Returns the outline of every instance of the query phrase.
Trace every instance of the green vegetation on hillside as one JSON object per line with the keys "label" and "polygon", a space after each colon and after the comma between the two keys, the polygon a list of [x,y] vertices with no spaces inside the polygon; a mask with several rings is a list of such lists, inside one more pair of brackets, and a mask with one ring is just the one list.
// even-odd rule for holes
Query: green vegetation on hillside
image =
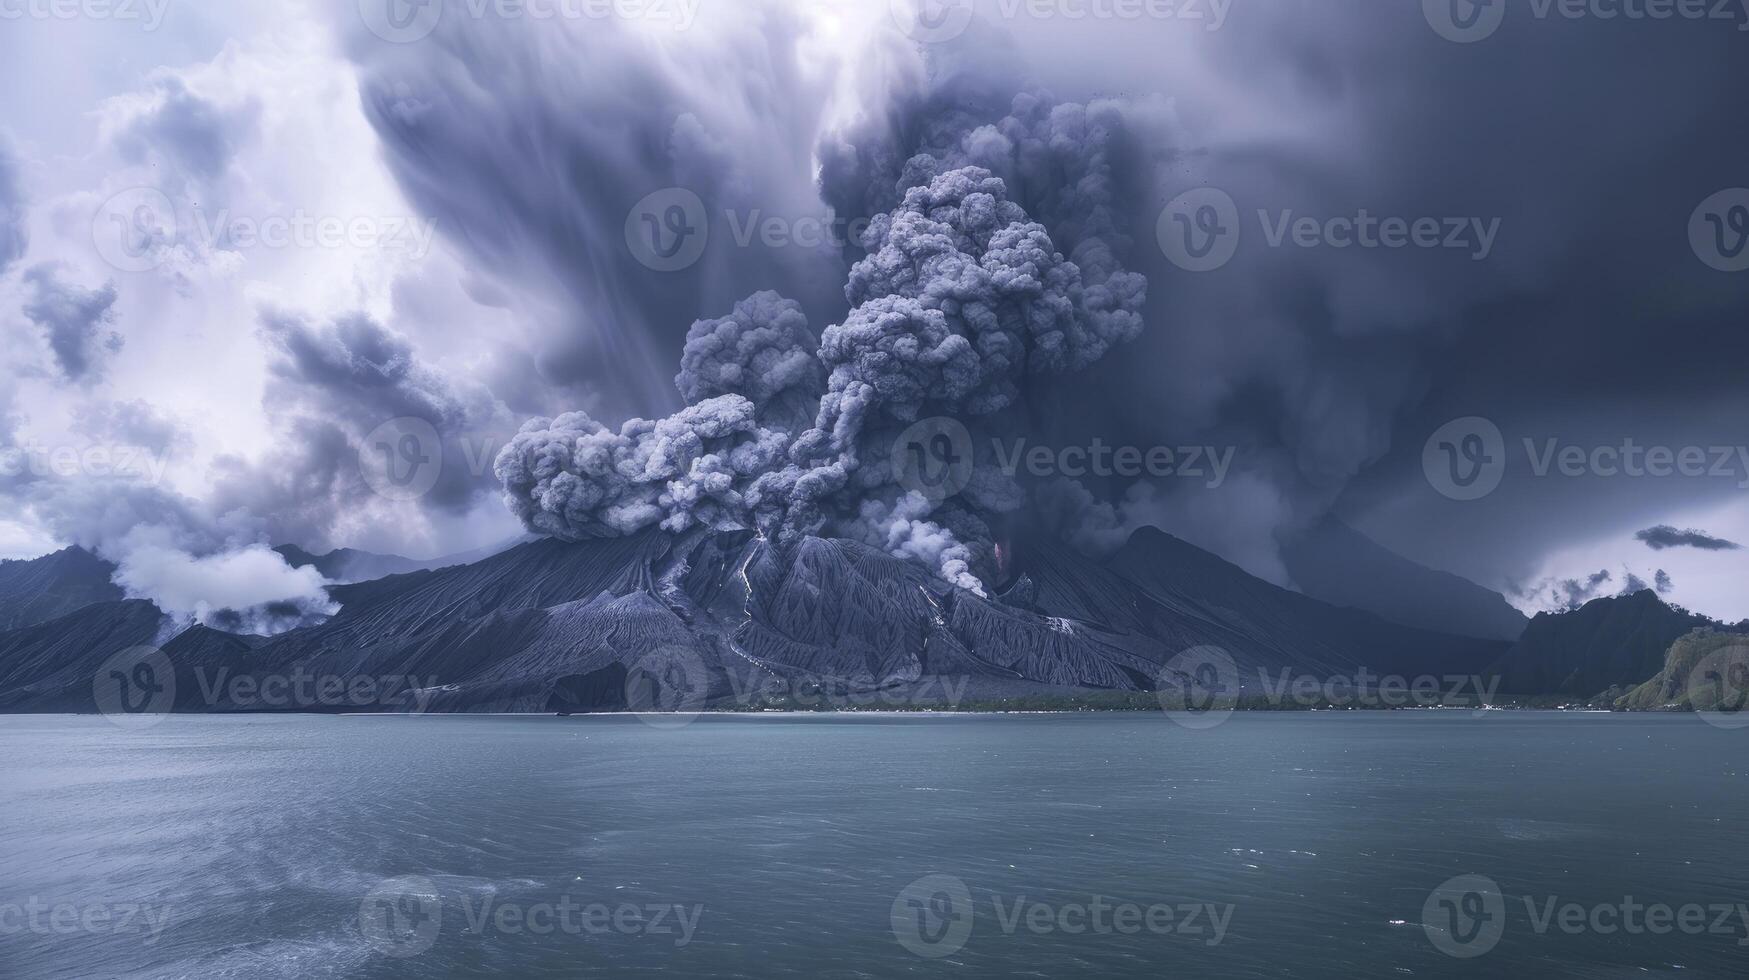
{"label": "green vegetation on hillside", "polygon": [[1617,707],[1627,710],[1682,710],[1736,712],[1749,707],[1749,635],[1711,629],[1698,629],[1675,641],[1667,652],[1665,665],[1659,674],[1630,691],[1617,702]]}

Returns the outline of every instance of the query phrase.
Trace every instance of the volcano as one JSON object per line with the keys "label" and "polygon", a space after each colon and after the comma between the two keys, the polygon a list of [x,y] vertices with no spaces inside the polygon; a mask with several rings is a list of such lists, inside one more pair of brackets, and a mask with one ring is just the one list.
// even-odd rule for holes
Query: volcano
{"label": "volcano", "polygon": [[[499,712],[584,712],[627,708],[638,672],[653,662],[686,670],[703,706],[745,705],[759,691],[827,690],[927,706],[949,696],[981,700],[1092,691],[1147,692],[1173,656],[1200,645],[1219,646],[1243,669],[1347,676],[1360,669],[1404,675],[1474,673],[1506,652],[1502,642],[1414,629],[1282,589],[1162,531],[1140,530],[1116,556],[1097,562],[1045,537],[1016,543],[1012,581],[989,597],[956,587],[926,568],[853,541],[813,537],[785,550],[747,532],[648,531],[575,543],[540,538],[476,562],[331,587],[339,612],[327,621],[264,639],[198,625],[169,637],[165,618],[142,600],[96,601],[60,618],[0,633],[0,711],[91,711],[93,674],[120,649],[157,643],[175,669],[177,710],[407,710]],[[287,675],[384,684],[368,705],[344,698],[276,705],[233,695]]]}

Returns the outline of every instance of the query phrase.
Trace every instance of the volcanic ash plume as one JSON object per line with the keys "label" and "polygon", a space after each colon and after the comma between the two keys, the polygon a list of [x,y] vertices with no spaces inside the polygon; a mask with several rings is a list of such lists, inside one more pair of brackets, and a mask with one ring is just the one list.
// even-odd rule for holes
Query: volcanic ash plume
{"label": "volcanic ash plume", "polygon": [[770,293],[755,294],[722,319],[696,322],[687,338],[677,385],[690,405],[667,420],[630,420],[615,433],[581,412],[530,421],[495,462],[510,506],[531,530],[569,539],[625,534],[655,524],[676,532],[695,526],[757,529],[783,547],[815,533],[852,537],[930,564],[953,583],[981,592],[978,572],[991,561],[990,519],[1022,505],[1022,490],[987,458],[979,459],[964,491],[939,503],[903,488],[888,459],[896,436],[909,424],[929,416],[950,416],[987,438],[1001,429],[1003,413],[1020,402],[1032,377],[1084,367],[1139,331],[1142,288],[1132,281],[1113,291],[1109,269],[1098,288],[1089,288],[1078,265],[1057,251],[1048,232],[1010,198],[1005,182],[979,166],[943,172],[907,189],[896,208],[875,217],[862,243],[869,253],[852,267],[845,293],[852,307],[843,322],[827,328],[814,352],[799,307]]}

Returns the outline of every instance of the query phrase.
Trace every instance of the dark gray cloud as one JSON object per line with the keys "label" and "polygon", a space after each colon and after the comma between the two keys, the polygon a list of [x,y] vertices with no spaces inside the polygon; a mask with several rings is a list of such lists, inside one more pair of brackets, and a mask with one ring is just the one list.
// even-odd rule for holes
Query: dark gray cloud
{"label": "dark gray cloud", "polygon": [[799,303],[765,290],[739,302],[729,316],[696,321],[688,333],[675,383],[686,403],[692,405],[726,393],[743,396],[783,427],[798,432],[812,419],[825,386],[824,369],[816,355],[818,342],[809,329]]}
{"label": "dark gray cloud", "polygon": [[215,469],[215,513],[240,508],[265,519],[274,542],[330,544],[330,535],[363,503],[375,502],[383,491],[365,476],[384,447],[367,444],[375,433],[391,432],[390,452],[399,452],[402,436],[413,436],[419,473],[432,476],[405,500],[427,511],[462,514],[498,488],[490,470],[492,456],[515,428],[501,403],[479,382],[451,376],[422,359],[407,337],[363,313],[346,314],[323,324],[282,309],[262,312],[260,333],[271,354],[264,405],[277,430],[257,459],[220,458]]}
{"label": "dark gray cloud", "polygon": [[[798,59],[799,25],[781,3],[749,2],[708,27],[697,25],[680,42],[657,44],[614,17],[576,22],[466,16],[465,0],[449,0],[450,10],[430,37],[411,45],[384,44],[358,25],[351,40],[366,114],[403,191],[466,255],[482,301],[511,307],[528,327],[520,336],[498,337],[498,347],[517,347],[534,373],[519,380],[521,388],[539,390],[553,409],[579,407],[620,417],[669,411],[678,406],[669,378],[688,323],[724,310],[753,291],[769,288],[798,301],[814,322],[827,322],[842,309],[843,264],[835,246],[791,240],[774,248],[758,236],[737,240],[748,226],[773,218],[785,225],[828,215],[812,182],[811,144],[829,88]],[[628,219],[647,196],[677,193],[695,194],[704,211],[685,214],[689,236],[702,234],[703,252],[683,269],[660,271],[642,264],[627,243]],[[665,217],[672,202],[663,197],[655,217]]]}
{"label": "dark gray cloud", "polygon": [[1669,548],[1687,547],[1707,551],[1739,550],[1741,546],[1734,542],[1710,535],[1703,531],[1695,529],[1679,529],[1669,525],[1658,525],[1638,531],[1634,537],[1654,550],[1663,550]]}
{"label": "dark gray cloud", "polygon": [[[818,94],[796,66],[794,25],[762,5],[716,38],[639,51],[611,24],[538,38],[512,24],[443,25],[419,46],[355,42],[368,112],[402,186],[491,272],[508,304],[540,297],[549,317],[524,362],[602,417],[661,412],[677,328],[763,287],[796,297],[807,321],[832,327],[847,319],[818,254],[799,264],[756,247],[714,252],[677,274],[640,268],[620,240],[626,214],[641,195],[671,184],[695,189],[713,214],[724,207],[780,211],[811,195],[810,156],[818,156],[819,197],[851,228],[896,206],[905,190],[953,167],[985,166],[1081,270],[1087,307],[1123,316],[1149,283],[1129,356],[1099,360],[1066,384],[1037,379],[1021,408],[1029,435],[1054,444],[1209,445],[1235,449],[1235,476],[1219,488],[1168,480],[1139,489],[1093,481],[1087,538],[1114,538],[1139,523],[1165,523],[1279,578],[1273,543],[1336,512],[1413,557],[1496,584],[1526,575],[1548,550],[1661,499],[1707,499],[1715,487],[1518,479],[1466,510],[1438,497],[1419,472],[1421,444],[1440,423],[1463,413],[1496,418],[1512,441],[1548,432],[1591,442],[1635,434],[1669,444],[1717,440],[1741,395],[1731,380],[1744,360],[1743,297],[1694,260],[1681,230],[1694,203],[1733,179],[1730,94],[1749,78],[1717,25],[1671,23],[1664,32],[1528,19],[1482,46],[1449,44],[1431,30],[1414,4],[1389,11],[1341,0],[1318,8],[1272,5],[1198,40],[1191,63],[1162,58],[1144,37],[1105,36],[1096,58],[1029,18],[972,27],[958,43],[877,52],[887,65],[855,120],[804,148],[818,122]],[[1486,255],[1447,250],[1269,247],[1256,214],[1326,217],[1371,215],[1500,220]],[[1175,193],[1219,186],[1238,203],[1245,237],[1232,264],[1204,275],[1174,267],[1157,246],[1154,221]],[[1624,60],[1657,65],[1672,81],[1651,91],[1615,70]],[[679,82],[712,58],[720,81],[708,96]],[[1639,329],[1649,315],[1679,322],[1674,332]],[[756,91],[771,123],[745,121]],[[564,61],[530,55],[550,45],[577,53]],[[1667,107],[1676,89],[1704,94]],[[851,242],[842,263],[867,254]]]}
{"label": "dark gray cloud", "polygon": [[[1539,479],[1529,472],[1522,440],[1556,437],[1583,445],[1737,445],[1749,400],[1737,379],[1749,358],[1749,294],[1696,259],[1685,231],[1691,211],[1712,192],[1740,185],[1749,139],[1735,123],[1749,76],[1733,23],[1671,20],[1654,29],[1595,19],[1517,17],[1484,44],[1449,44],[1429,28],[1420,6],[1339,1],[1237,9],[1222,29],[1174,47],[1165,32],[1123,32],[1017,19],[1026,64],[1062,96],[1081,100],[1091,91],[1161,92],[1173,100],[1157,131],[1130,126],[1116,173],[1154,165],[1151,195],[1125,194],[1117,213],[1140,221],[1136,270],[1148,275],[1147,328],[1127,355],[1095,366],[1038,433],[1061,444],[1231,445],[1244,478],[1212,490],[1188,481],[1161,481],[1133,520],[1171,520],[1168,530],[1247,544],[1296,533],[1333,510],[1377,539],[1421,561],[1497,585],[1532,574],[1550,550],[1595,540],[1600,530],[1735,494],[1736,480]],[[1500,219],[1487,257],[1451,250],[1271,246],[1258,216],[1351,217]],[[1440,496],[1421,473],[1422,446],[1439,425],[1463,415],[1485,415],[1503,428],[1516,460],[1502,487],[1484,501],[1454,502]],[[1175,193],[1201,187],[1224,189],[1237,204],[1241,235],[1233,261],[1210,273],[1185,272],[1152,246],[1152,222]],[[1625,61],[1656,67],[1654,87],[1620,75]],[[1262,482],[1283,507],[1246,507]],[[980,79],[1000,77],[991,55],[974,70]],[[926,113],[901,112],[893,128],[916,126]],[[1099,499],[1121,500],[1126,487],[1100,487]]]}
{"label": "dark gray cloud", "polygon": [[20,162],[5,133],[0,133],[0,274],[4,274],[11,265],[24,255],[28,242],[25,202],[20,181]]}
{"label": "dark gray cloud", "polygon": [[[992,466],[974,474],[962,497],[938,505],[906,487],[888,460],[897,430],[933,414],[958,416],[983,433],[991,431],[989,419],[1019,404],[1034,377],[1083,368],[1135,335],[1144,285],[1111,264],[1090,284],[990,171],[971,166],[940,172],[922,167],[893,210],[875,216],[862,240],[868,253],[851,268],[845,294],[854,305],[843,321],[825,328],[815,354],[801,346],[810,339],[798,308],[771,294],[756,295],[725,319],[701,321],[690,330],[677,383],[693,405],[657,423],[635,418],[614,432],[580,412],[529,423],[496,462],[508,502],[531,530],[573,538],[622,534],[656,523],[676,532],[694,526],[761,528],[784,547],[819,532],[854,537],[932,565],[949,581],[980,592],[993,560],[992,520],[1019,507],[1018,487]],[[819,403],[811,423],[790,404],[775,412],[760,407],[793,396]],[[750,384],[742,362],[759,359],[780,370]],[[730,342],[750,338],[745,351]]]}
{"label": "dark gray cloud", "polygon": [[94,400],[75,406],[73,410],[73,429],[98,444],[141,448],[152,453],[162,454],[191,447],[193,435],[181,421],[168,416],[143,399],[124,400]]}
{"label": "dark gray cloud", "polygon": [[1670,575],[1663,569],[1657,569],[1654,579],[1655,590],[1660,594],[1667,594],[1674,590],[1674,583]]}
{"label": "dark gray cloud", "polygon": [[123,337],[113,329],[117,292],[113,281],[94,289],[88,289],[66,279],[62,267],[46,263],[29,268],[24,278],[31,291],[23,310],[25,316],[41,330],[60,372],[68,381],[83,382],[94,380],[101,372],[101,359],[107,353],[113,353],[123,346]]}
{"label": "dark gray cloud", "polygon": [[[962,165],[991,169],[1115,311],[1127,295],[1106,269],[1146,276],[1145,328],[1124,357],[1102,359],[1064,385],[1037,378],[1019,409],[1032,439],[1057,445],[1211,445],[1235,450],[1234,477],[1216,489],[1180,479],[1133,487],[1089,480],[1087,537],[1113,538],[1139,523],[1159,523],[1278,577],[1274,542],[1335,513],[1412,558],[1496,585],[1532,574],[1547,553],[1630,519],[1641,525],[1735,489],[1715,480],[1532,479],[1517,446],[1553,436],[1579,444],[1735,445],[1749,400],[1737,380],[1749,355],[1743,290],[1695,260],[1684,231],[1693,206],[1717,189],[1739,185],[1748,144],[1735,94],[1749,87],[1736,32],[1705,21],[1649,24],[1521,17],[1483,44],[1450,44],[1429,28],[1417,4],[1263,5],[1163,57],[1160,37],[1019,18],[928,48],[922,59],[872,40],[880,72],[857,120],[817,141],[823,88],[798,65],[794,23],[763,5],[676,45],[642,45],[610,22],[536,33],[523,24],[446,17],[433,37],[413,46],[352,37],[367,112],[402,188],[465,249],[479,279],[469,292],[539,326],[501,341],[495,371],[518,378],[517,406],[587,407],[593,416],[662,415],[675,401],[665,382],[683,326],[759,288],[794,296],[811,324],[843,323],[842,270],[864,252],[730,247],[716,234],[697,265],[668,274],[638,266],[620,237],[634,202],[669,185],[695,190],[713,218],[724,209],[791,214],[826,202],[847,222],[888,211],[917,180]],[[1501,221],[1486,257],[1452,250],[1270,247],[1256,213],[1322,218],[1370,215]],[[1420,471],[1422,444],[1442,423],[1466,414],[1497,421],[1517,457],[1501,489],[1483,501],[1456,503],[1437,495]],[[1234,197],[1245,236],[1231,264],[1200,275],[1172,266],[1156,244],[1154,221],[1174,194],[1209,185]],[[1659,84],[1619,72],[1622,63],[1644,64]]]}
{"label": "dark gray cloud", "polygon": [[[1342,38],[1320,29],[1280,38],[1280,55],[1314,57],[1342,82],[1328,98],[1361,134],[1356,163],[1331,174],[1315,152],[1341,150],[1335,137],[1271,162],[1298,175],[1302,212],[1324,213],[1368,203],[1376,212],[1501,216],[1499,243],[1488,260],[1412,270],[1397,282],[1430,299],[1428,314],[1389,317],[1364,336],[1336,315],[1346,307],[1329,276],[1249,284],[1270,296],[1308,299],[1294,329],[1326,350],[1396,350],[1393,359],[1371,361],[1367,374],[1400,386],[1400,397],[1369,398],[1366,410],[1320,423],[1321,441],[1355,446],[1355,475],[1335,495],[1336,507],[1380,538],[1421,560],[1492,582],[1527,573],[1553,548],[1595,540],[1603,528],[1719,501],[1736,491],[1736,479],[1537,478],[1530,470],[1522,440],[1594,446],[1733,446],[1741,443],[1741,419],[1749,404],[1738,378],[1749,359],[1749,339],[1742,330],[1749,294],[1696,259],[1685,232],[1693,209],[1715,191],[1741,185],[1749,138],[1736,124],[1749,74],[1733,24],[1673,20],[1652,31],[1597,19],[1519,18],[1479,45],[1451,45],[1428,33],[1415,3],[1384,11],[1339,5],[1326,14],[1340,22]],[[1435,493],[1421,474],[1421,448],[1440,424],[1469,414],[1488,417],[1502,428],[1513,459],[1502,487],[1483,501],[1452,502]],[[1325,253],[1333,268],[1390,270],[1370,255]],[[1648,67],[1661,81],[1650,87],[1620,76],[1625,61]],[[1341,186],[1372,184],[1363,194]]]}
{"label": "dark gray cloud", "polygon": [[360,422],[378,422],[400,416],[417,416],[444,427],[452,427],[464,420],[470,408],[448,380],[418,360],[410,341],[362,312],[345,315],[325,324],[316,324],[301,315],[270,309],[261,316],[261,335],[276,356],[270,364],[270,374],[279,387],[275,394],[329,407]]}
{"label": "dark gray cloud", "polygon": [[331,421],[296,415],[281,421],[263,460],[251,461],[237,456],[221,455],[213,461],[210,477],[214,486],[213,507],[222,510],[242,510],[263,515],[272,543],[309,542],[312,547],[327,547],[344,513],[369,499],[370,490],[358,469],[355,436]]}
{"label": "dark gray cloud", "polygon": [[[207,185],[227,171],[240,146],[252,137],[258,125],[260,107],[253,101],[228,108],[192,92],[182,78],[166,71],[153,76],[149,100],[117,127],[111,139],[125,161],[153,166],[160,181],[169,182],[162,189],[180,192]],[[197,203],[210,209],[215,202],[204,198]]]}
{"label": "dark gray cloud", "polygon": [[130,598],[148,598],[176,622],[248,622],[256,632],[270,632],[333,613],[337,608],[326,596],[321,575],[291,568],[263,542],[264,524],[239,510],[216,518],[205,504],[175,493],[147,475],[81,474],[73,476],[37,474],[7,487],[9,508],[39,521],[58,541],[85,547],[116,565],[114,580]]}
{"label": "dark gray cloud", "polygon": [[1608,594],[1608,586],[1614,581],[1611,573],[1606,568],[1583,578],[1574,578],[1561,580],[1555,583],[1550,592],[1550,598],[1555,608],[1563,610],[1573,610],[1596,598]]}

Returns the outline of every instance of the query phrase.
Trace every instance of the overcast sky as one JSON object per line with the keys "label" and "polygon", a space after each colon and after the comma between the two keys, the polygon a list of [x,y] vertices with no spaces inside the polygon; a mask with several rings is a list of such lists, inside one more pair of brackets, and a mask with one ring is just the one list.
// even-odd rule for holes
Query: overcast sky
{"label": "overcast sky", "polygon": [[[954,81],[1003,100],[1026,91],[1119,104],[1132,134],[1123,159],[1125,264],[1148,277],[1144,333],[1118,356],[1052,383],[1033,436],[1043,443],[1230,448],[1233,468],[1220,483],[1182,477],[1088,479],[1123,527],[1156,523],[1285,585],[1279,543],[1334,514],[1408,557],[1476,579],[1532,611],[1666,577],[1666,597],[1717,617],[1749,616],[1749,508],[1749,249],[1749,66],[1749,17],[1649,20],[1539,14],[1530,3],[1463,30],[1439,2],[1212,0],[1173,4],[985,1],[918,26],[898,4],[679,0],[629,5],[530,2],[538,18],[477,0],[409,7],[396,0],[136,1],[65,17],[24,15],[0,24],[0,439],[12,461],[0,475],[0,556],[27,557],[78,542],[125,562],[143,594],[171,595],[197,571],[235,570],[235,605],[315,591],[311,581],[245,559],[281,542],[435,556],[494,544],[522,530],[500,499],[491,456],[527,417],[583,408],[604,421],[669,413],[681,403],[671,383],[688,326],[763,288],[797,299],[816,330],[843,317],[846,252],[807,222],[831,216],[819,186],[822,150],[875,119],[904,131],[913,99]],[[634,246],[647,194],[695,192],[710,224],[702,253],[669,270]],[[375,454],[436,451],[444,465],[421,486],[385,482]],[[1706,464],[1663,476],[1613,464],[1630,443]],[[1224,230],[1215,253],[1187,255],[1185,229]],[[779,235],[748,231],[775,216]]]}

